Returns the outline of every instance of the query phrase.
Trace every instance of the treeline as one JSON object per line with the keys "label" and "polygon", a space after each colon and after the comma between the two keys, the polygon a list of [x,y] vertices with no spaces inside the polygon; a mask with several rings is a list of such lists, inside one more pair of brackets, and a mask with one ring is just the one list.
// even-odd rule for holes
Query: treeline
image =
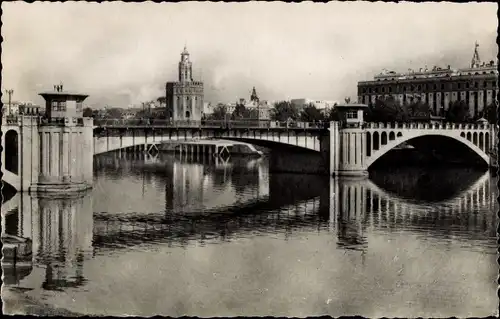
{"label": "treeline", "polygon": [[[279,121],[283,122],[288,121],[295,121],[312,122],[327,121],[331,120],[331,116],[336,112],[335,108],[323,112],[317,108],[312,104],[305,106],[302,110],[288,101],[281,101],[274,104],[270,111],[270,119],[274,121]],[[212,113],[206,116],[206,119],[215,120],[230,120],[253,119],[258,119],[258,109],[250,109],[241,104],[237,104],[233,112],[229,112],[227,106],[221,103],[219,103],[214,109]]]}

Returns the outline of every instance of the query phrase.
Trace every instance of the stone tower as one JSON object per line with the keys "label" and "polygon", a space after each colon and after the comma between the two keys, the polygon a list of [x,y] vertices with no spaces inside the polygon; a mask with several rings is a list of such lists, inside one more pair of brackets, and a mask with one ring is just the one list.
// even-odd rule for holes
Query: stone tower
{"label": "stone tower", "polygon": [[476,41],[475,46],[473,57],[471,61],[471,68],[476,68],[480,67],[481,63],[481,60],[479,56],[478,49],[479,45]]}
{"label": "stone tower", "polygon": [[203,114],[203,99],[204,95],[203,86],[203,82],[193,80],[192,73],[192,64],[189,53],[186,47],[184,47],[178,67],[178,82],[167,82],[166,87],[166,96],[167,118],[176,121],[200,121]]}

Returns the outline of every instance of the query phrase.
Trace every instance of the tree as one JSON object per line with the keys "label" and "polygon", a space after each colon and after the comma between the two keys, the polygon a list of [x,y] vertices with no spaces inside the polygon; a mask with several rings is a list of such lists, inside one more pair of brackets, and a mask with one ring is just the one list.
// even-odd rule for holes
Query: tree
{"label": "tree", "polygon": [[338,113],[337,103],[335,103],[333,107],[329,110],[326,116],[326,120],[330,122],[331,121],[338,121],[340,120],[339,111]]}
{"label": "tree", "polygon": [[112,119],[121,119],[123,114],[123,110],[118,108],[111,108],[107,110],[107,116],[105,117]]}
{"label": "tree", "polygon": [[374,103],[370,103],[368,110],[366,113],[366,121],[371,122],[399,122],[408,120],[408,115],[402,105],[395,99],[391,95],[389,97],[378,99]]}
{"label": "tree", "polygon": [[404,118],[405,117],[410,120],[414,119],[423,118],[430,118],[431,112],[431,110],[428,104],[421,101],[422,100],[416,99],[418,100],[414,100],[409,103],[404,105],[403,108],[405,114]]}
{"label": "tree", "polygon": [[445,111],[445,117],[448,122],[454,122],[461,123],[470,122],[471,120],[470,112],[469,111],[469,107],[465,101],[459,100],[460,101],[455,101],[450,103],[448,110]]}
{"label": "tree", "polygon": [[166,97],[162,96],[160,97],[158,97],[156,101],[162,105],[162,104],[166,104]]}
{"label": "tree", "polygon": [[235,108],[232,114],[232,119],[234,120],[249,119],[250,117],[250,110],[246,108],[244,104],[240,103],[238,103],[235,107]]}
{"label": "tree", "polygon": [[299,113],[298,111],[290,102],[286,101],[282,101],[274,104],[274,108],[271,114],[271,119],[275,121],[282,121],[282,122],[286,121],[290,119],[293,120],[297,120],[299,117]]}
{"label": "tree", "polygon": [[325,120],[325,116],[321,113],[321,111],[317,109],[315,105],[311,103],[304,108],[300,115],[300,120],[306,122],[310,122],[323,121]]}
{"label": "tree", "polygon": [[207,115],[208,119],[215,120],[225,120],[227,115],[227,109],[225,105],[221,103],[220,103],[214,108],[213,113],[208,116]]}
{"label": "tree", "polygon": [[93,117],[93,110],[89,107],[87,107],[83,109],[83,117]]}
{"label": "tree", "polygon": [[491,103],[485,107],[484,111],[484,115],[485,119],[487,119],[490,124],[496,124],[497,122],[497,107],[495,102],[493,102]]}

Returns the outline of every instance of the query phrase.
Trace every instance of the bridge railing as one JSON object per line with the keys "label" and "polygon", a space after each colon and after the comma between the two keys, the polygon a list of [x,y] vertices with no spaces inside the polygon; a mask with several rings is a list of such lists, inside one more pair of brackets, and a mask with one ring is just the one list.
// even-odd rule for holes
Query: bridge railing
{"label": "bridge railing", "polygon": [[382,123],[366,122],[364,126],[365,128],[376,129],[475,129],[473,130],[482,129],[490,129],[491,125],[488,123],[429,123],[415,122],[405,123],[401,122],[397,123]]}
{"label": "bridge railing", "polygon": [[203,120],[199,121],[189,120],[176,120],[144,119],[94,119],[94,125],[98,127],[110,128],[117,127],[126,127],[130,128],[137,127],[148,127],[193,128],[275,128],[289,128],[314,129],[325,128],[330,123],[320,122],[292,122],[294,121],[285,122],[265,120]]}

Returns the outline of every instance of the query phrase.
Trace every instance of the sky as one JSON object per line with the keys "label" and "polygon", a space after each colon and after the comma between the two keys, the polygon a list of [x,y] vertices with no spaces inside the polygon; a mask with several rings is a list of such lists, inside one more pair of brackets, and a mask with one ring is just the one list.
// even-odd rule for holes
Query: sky
{"label": "sky", "polygon": [[85,2],[43,3],[3,2],[2,91],[14,89],[13,100],[42,103],[38,93],[53,89],[53,85],[63,82],[65,90],[89,94],[87,105],[97,108],[105,106],[126,107],[163,96],[166,81],[177,81],[177,69],[183,47],[187,46],[193,65],[194,79],[204,81],[205,102],[233,102],[239,98],[249,98],[254,85],[261,99],[274,101],[296,98],[341,101],[348,96],[355,99],[358,81],[369,80],[383,69],[402,71],[433,65],[467,67],[472,57],[475,41],[479,42],[480,57],[485,61],[496,60],[497,8],[496,3],[397,3],[343,2],[316,3],[306,2],[295,4],[278,2],[216,3],[207,2],[165,3],[89,3]]}

